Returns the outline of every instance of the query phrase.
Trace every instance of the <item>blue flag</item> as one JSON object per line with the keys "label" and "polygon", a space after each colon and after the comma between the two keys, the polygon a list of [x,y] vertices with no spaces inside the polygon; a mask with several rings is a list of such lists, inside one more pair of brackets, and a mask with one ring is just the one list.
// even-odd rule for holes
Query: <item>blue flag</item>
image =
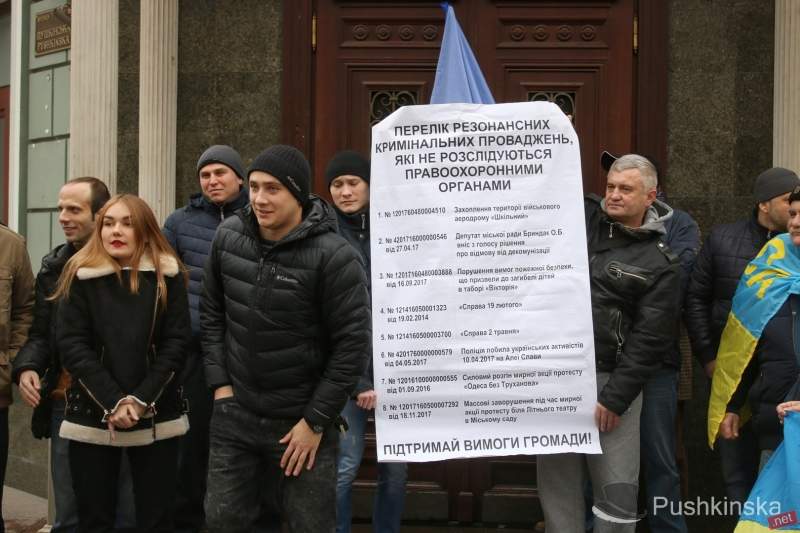
{"label": "blue flag", "polygon": [[743,508],[735,533],[768,533],[775,530],[786,531],[795,531],[800,530],[800,467],[800,413],[788,412],[784,422],[784,440],[773,454],[767,464],[761,472]]}
{"label": "blue flag", "polygon": [[430,104],[458,103],[473,103],[494,104],[495,102],[472,51],[458,23],[452,6],[446,3],[442,5],[446,12],[445,28],[440,51]]}

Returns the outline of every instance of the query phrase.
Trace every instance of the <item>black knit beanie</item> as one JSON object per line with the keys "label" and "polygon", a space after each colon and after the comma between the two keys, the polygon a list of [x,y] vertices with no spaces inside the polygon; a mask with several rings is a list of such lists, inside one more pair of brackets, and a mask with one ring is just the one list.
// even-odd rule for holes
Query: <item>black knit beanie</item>
{"label": "black knit beanie", "polygon": [[325,172],[325,178],[329,189],[332,181],[338,177],[344,175],[351,175],[360,177],[369,184],[370,180],[370,163],[360,153],[350,150],[339,152],[333,156],[328,165]]}
{"label": "black knit beanie", "polygon": [[304,155],[296,148],[286,145],[273,145],[260,153],[253,161],[248,171],[248,177],[254,171],[262,171],[275,177],[294,195],[303,207],[308,202],[310,189],[310,166]]}
{"label": "black knit beanie", "polygon": [[198,160],[196,170],[198,175],[203,167],[211,163],[218,163],[226,165],[233,170],[240,179],[245,179],[243,162],[238,152],[231,147],[226,145],[213,145],[205,150]]}
{"label": "black knit beanie", "polygon": [[754,195],[756,203],[765,202],[788,192],[792,192],[796,186],[800,184],[800,179],[796,173],[788,169],[780,167],[774,167],[761,173],[756,179],[754,187]]}

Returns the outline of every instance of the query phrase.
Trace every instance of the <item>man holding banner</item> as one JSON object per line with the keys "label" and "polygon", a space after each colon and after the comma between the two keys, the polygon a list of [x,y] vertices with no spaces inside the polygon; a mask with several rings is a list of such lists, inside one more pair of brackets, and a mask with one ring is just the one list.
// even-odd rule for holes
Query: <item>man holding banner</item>
{"label": "man holding banner", "polygon": [[594,492],[595,532],[634,531],[637,514],[639,459],[639,425],[642,386],[667,355],[678,325],[680,284],[677,259],[660,240],[664,234],[664,222],[671,217],[671,209],[656,199],[657,175],[652,163],[639,155],[630,154],[620,157],[610,168],[604,200],[591,196],[585,201],[598,394],[595,421],[600,432],[602,455],[564,454],[538,456],[538,484],[548,531],[579,533],[584,530],[584,463],[588,468]]}

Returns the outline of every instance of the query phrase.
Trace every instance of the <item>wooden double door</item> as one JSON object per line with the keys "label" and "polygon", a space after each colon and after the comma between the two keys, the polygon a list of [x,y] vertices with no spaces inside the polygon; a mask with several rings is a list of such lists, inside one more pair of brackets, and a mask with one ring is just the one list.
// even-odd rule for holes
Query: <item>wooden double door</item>
{"label": "wooden double door", "polygon": [[[456,0],[451,2],[497,102],[552,100],[571,116],[580,140],[585,191],[602,191],[604,175],[599,162],[603,149],[617,154],[638,151],[666,161],[666,2],[659,0],[518,0]],[[313,163],[315,192],[327,196],[323,175],[327,162],[336,151],[348,148],[370,153],[370,127],[403,105],[429,103],[445,21],[439,1],[414,1],[304,0],[284,3],[283,100],[283,140],[301,148]],[[498,523],[528,523],[541,517],[536,488],[535,458],[518,456],[499,459],[463,460],[410,465],[405,517],[411,520]],[[374,432],[368,433],[365,457],[354,492],[354,517],[369,517],[376,476]]]}

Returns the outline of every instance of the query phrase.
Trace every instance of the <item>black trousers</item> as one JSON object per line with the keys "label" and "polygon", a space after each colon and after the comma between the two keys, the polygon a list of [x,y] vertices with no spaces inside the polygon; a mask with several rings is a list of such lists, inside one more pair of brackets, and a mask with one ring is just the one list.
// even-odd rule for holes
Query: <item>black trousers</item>
{"label": "black trousers", "polygon": [[[193,533],[201,531],[205,525],[204,499],[206,491],[207,471],[209,452],[209,426],[213,397],[213,393],[207,388],[204,377],[202,363],[184,380],[183,393],[189,404],[189,415],[190,431],[180,438],[178,481],[178,489],[174,500],[173,517],[175,531]],[[195,354],[196,358],[202,360],[202,355]]]}
{"label": "black trousers", "polygon": [[[121,454],[122,448],[71,441],[69,448],[70,464],[78,509],[79,533],[110,532],[114,530]],[[136,515],[137,531],[172,532],[173,528],[171,514],[177,479],[178,437],[155,442],[146,446],[135,446],[126,448],[131,468]]]}

